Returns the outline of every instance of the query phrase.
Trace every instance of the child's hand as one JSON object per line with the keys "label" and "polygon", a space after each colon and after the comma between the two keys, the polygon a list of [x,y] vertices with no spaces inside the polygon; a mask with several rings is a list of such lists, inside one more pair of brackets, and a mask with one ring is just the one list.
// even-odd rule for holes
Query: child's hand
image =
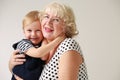
{"label": "child's hand", "polygon": [[58,43],[62,42],[65,38],[65,34],[62,33],[58,35],[55,40],[59,41],[58,42]]}

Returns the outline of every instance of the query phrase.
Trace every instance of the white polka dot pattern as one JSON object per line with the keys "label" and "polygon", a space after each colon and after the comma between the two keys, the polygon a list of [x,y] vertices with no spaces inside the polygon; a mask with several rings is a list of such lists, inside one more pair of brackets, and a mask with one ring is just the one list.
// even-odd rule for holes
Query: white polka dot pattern
{"label": "white polka dot pattern", "polygon": [[[57,75],[59,67],[58,66],[58,62],[61,55],[65,52],[69,50],[74,50],[78,52],[83,56],[81,53],[83,52],[80,51],[80,47],[78,43],[74,40],[70,38],[66,38],[60,45],[54,55],[49,62],[49,63],[46,64],[43,70],[39,80],[57,80],[58,78],[58,73]],[[88,80],[88,78],[86,68],[84,61],[80,66],[79,70],[78,79],[79,80]]]}

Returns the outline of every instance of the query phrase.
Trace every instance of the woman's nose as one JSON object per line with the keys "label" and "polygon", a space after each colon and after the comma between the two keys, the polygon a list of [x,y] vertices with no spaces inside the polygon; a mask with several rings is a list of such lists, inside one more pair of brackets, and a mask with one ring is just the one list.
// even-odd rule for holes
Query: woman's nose
{"label": "woman's nose", "polygon": [[52,23],[52,19],[50,17],[47,22],[47,24],[51,25]]}

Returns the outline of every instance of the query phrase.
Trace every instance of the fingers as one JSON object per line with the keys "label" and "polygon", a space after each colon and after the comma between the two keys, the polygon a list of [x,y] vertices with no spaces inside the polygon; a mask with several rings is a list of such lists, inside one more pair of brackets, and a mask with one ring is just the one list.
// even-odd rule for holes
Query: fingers
{"label": "fingers", "polygon": [[24,54],[16,54],[20,51],[18,50],[14,50],[12,55],[11,56],[10,60],[10,64],[13,66],[22,64],[26,61],[25,56]]}
{"label": "fingers", "polygon": [[23,62],[23,64],[26,60],[27,59],[23,59],[19,58],[21,59],[15,59],[15,62]]}
{"label": "fingers", "polygon": [[15,64],[18,65],[22,64],[26,61],[25,56],[24,54],[16,54],[16,56],[15,54],[13,59]]}
{"label": "fingers", "polygon": [[56,37],[61,36],[65,36],[65,33],[62,32]]}
{"label": "fingers", "polygon": [[16,80],[23,80],[23,79],[16,75],[14,75]]}
{"label": "fingers", "polygon": [[61,35],[56,38],[58,38],[60,42],[64,40],[65,38],[65,36],[63,35]]}
{"label": "fingers", "polygon": [[23,64],[26,60],[25,57],[25,55],[23,54],[16,54],[20,51],[18,50],[14,50],[12,54],[11,55],[10,59],[9,60],[9,68],[12,73],[12,69],[14,68],[14,66]]}
{"label": "fingers", "polygon": [[24,59],[25,57],[25,55],[23,54],[17,54],[13,56],[15,59]]}
{"label": "fingers", "polygon": [[14,50],[13,53],[13,55],[15,55],[19,53],[19,50]]}

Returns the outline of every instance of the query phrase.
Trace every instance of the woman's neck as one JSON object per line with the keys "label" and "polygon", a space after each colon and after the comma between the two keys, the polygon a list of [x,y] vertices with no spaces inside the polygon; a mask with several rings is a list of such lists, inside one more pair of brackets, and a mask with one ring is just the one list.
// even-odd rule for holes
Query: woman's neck
{"label": "woman's neck", "polygon": [[54,40],[46,39],[49,44],[52,40],[53,41]]}

